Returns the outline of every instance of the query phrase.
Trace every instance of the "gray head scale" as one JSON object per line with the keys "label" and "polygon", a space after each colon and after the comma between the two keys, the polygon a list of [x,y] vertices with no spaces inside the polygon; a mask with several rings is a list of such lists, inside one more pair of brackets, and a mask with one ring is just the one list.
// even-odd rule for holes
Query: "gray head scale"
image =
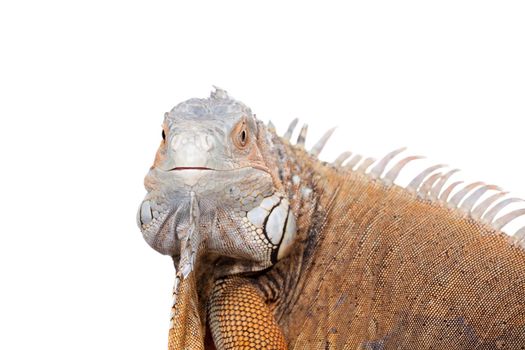
{"label": "gray head scale", "polygon": [[189,99],[178,105],[165,115],[162,134],[163,138],[153,165],[145,179],[145,186],[148,192],[138,211],[137,221],[145,239],[152,247],[161,253],[173,256],[180,269],[191,271],[198,251],[243,262],[250,270],[264,269],[286,255],[296,235],[295,218],[276,172],[277,156],[273,154],[272,137],[261,122],[257,121],[248,106],[229,97],[225,90],[217,88],[208,99]]}

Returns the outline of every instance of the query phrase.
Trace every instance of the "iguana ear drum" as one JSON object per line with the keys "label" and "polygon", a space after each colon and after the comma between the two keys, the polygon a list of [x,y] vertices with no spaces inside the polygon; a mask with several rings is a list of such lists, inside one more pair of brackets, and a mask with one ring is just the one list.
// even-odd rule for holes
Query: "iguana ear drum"
{"label": "iguana ear drum", "polygon": [[273,195],[265,198],[259,205],[248,212],[247,215],[248,220],[256,227],[262,229],[267,240],[274,246],[272,256],[272,262],[275,262],[288,254],[296,235],[296,222],[295,217],[289,205],[288,199],[282,194],[278,193],[274,193]]}

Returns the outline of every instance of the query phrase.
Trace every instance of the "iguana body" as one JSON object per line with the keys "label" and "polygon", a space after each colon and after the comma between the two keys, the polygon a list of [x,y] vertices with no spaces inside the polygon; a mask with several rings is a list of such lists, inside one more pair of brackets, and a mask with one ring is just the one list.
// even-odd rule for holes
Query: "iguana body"
{"label": "iguana body", "polygon": [[[373,165],[367,159],[355,166],[355,158],[342,165],[344,156],[333,164],[321,163],[316,157],[326,138],[309,153],[303,148],[306,129],[302,129],[297,146],[288,142],[291,131],[282,138],[258,121],[250,135],[253,148],[239,155],[226,146],[213,161],[190,157],[189,165],[167,166],[177,152],[177,146],[170,152],[170,144],[161,146],[152,171],[145,181],[149,190],[147,210],[155,200],[169,215],[159,210],[151,224],[143,225],[150,217],[142,204],[139,223],[148,242],[157,250],[173,256],[178,270],[169,349],[235,349],[250,348],[287,349],[525,349],[525,251],[517,241],[525,234],[522,229],[513,239],[499,231],[505,223],[523,212],[519,210],[495,221],[494,216],[508,200],[490,210],[488,205],[501,197],[499,193],[484,201],[478,199],[483,193],[497,188],[475,184],[449,198],[452,187],[444,188],[450,174],[435,174],[437,167],[429,169],[404,189],[392,183],[400,169],[414,157],[409,157],[384,171],[395,152]],[[221,112],[234,120],[251,116],[251,112],[219,90],[208,99],[189,101],[189,105],[179,105],[166,116],[167,122],[180,126],[180,119],[207,126],[205,133],[221,132],[210,127]],[[252,233],[243,229],[262,218],[255,215],[263,197],[273,201],[273,209],[262,216],[264,234],[275,239],[275,230],[268,224],[275,220],[282,234],[266,252],[256,240],[244,240]],[[209,164],[225,158],[234,166],[201,176],[213,189],[198,191],[165,178],[188,170],[205,172]],[[241,210],[222,213],[231,205],[229,197],[224,199],[214,188],[229,189],[235,181],[257,187],[253,194],[246,192]],[[232,248],[230,241],[240,241],[251,249]],[[290,210],[288,215],[272,215],[276,208]],[[190,245],[187,230],[199,234]],[[266,169],[251,174],[245,168]],[[157,175],[155,168],[172,170]],[[236,124],[231,129],[236,132],[240,130]],[[210,194],[219,196],[212,200]]]}

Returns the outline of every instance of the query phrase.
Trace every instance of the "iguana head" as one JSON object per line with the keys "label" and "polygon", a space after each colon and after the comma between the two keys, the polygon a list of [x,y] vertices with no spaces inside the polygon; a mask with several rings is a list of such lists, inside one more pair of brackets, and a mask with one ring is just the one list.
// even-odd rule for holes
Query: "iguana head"
{"label": "iguana head", "polygon": [[145,239],[152,247],[161,253],[173,256],[186,275],[191,270],[198,251],[204,251],[224,257],[246,262],[251,270],[265,269],[286,254],[296,233],[295,220],[277,173],[278,159],[272,146],[272,136],[263,124],[258,121],[247,106],[230,98],[224,90],[216,89],[208,99],[191,99],[178,105],[165,115],[162,133],[162,140],[153,165],[145,179],[145,186],[148,192],[138,211],[137,221]]}

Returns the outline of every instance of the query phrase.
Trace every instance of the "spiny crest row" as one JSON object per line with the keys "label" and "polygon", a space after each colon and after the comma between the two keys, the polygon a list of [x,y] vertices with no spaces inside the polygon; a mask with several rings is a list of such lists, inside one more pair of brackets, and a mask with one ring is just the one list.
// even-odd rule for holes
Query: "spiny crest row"
{"label": "spiny crest row", "polygon": [[[507,206],[512,203],[523,202],[520,198],[502,198],[509,193],[503,191],[498,186],[486,184],[482,182],[476,182],[466,185],[451,196],[454,189],[463,183],[463,181],[456,181],[445,187],[449,179],[460,170],[454,169],[446,172],[440,171],[447,165],[439,164],[427,168],[418,175],[406,186],[406,190],[423,199],[439,203],[458,210],[476,220],[490,226],[497,231],[501,231],[503,227],[516,218],[525,215],[525,208],[515,210],[496,219],[497,215]],[[410,161],[425,158],[421,156],[409,156],[400,160],[384,174],[387,167],[396,156],[403,152],[407,148],[400,148],[389,153],[377,162],[375,158],[364,158],[358,154],[352,157],[352,152],[343,152],[331,165],[344,170],[362,173],[367,175],[373,179],[381,180],[387,186],[392,186],[401,171]],[[336,128],[332,128],[325,133],[309,152],[313,156],[317,158]],[[513,242],[525,246],[525,226],[516,232],[512,238]],[[301,129],[296,143],[298,147],[304,148],[308,127],[305,123]],[[298,119],[294,118],[282,138],[289,141],[298,123]],[[489,191],[497,192],[479,203],[481,197]],[[268,128],[275,131],[273,124],[269,121]]]}

